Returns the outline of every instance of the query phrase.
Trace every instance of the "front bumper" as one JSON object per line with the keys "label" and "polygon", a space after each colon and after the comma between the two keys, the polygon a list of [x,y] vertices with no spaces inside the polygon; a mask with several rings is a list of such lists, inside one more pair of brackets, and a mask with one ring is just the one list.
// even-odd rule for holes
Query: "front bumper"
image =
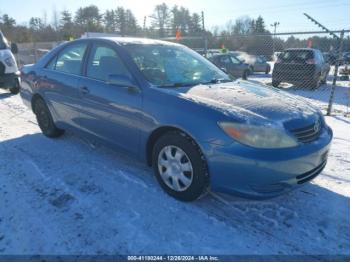
{"label": "front bumper", "polygon": [[18,72],[14,73],[6,74],[0,74],[0,88],[3,88],[8,89],[13,87],[16,86],[18,80],[19,82],[20,78],[20,73]]}
{"label": "front bumper", "polygon": [[286,149],[257,149],[245,146],[238,143],[234,143],[230,146],[222,146],[210,144],[205,144],[205,155],[207,158],[212,191],[216,191],[256,199],[270,198],[284,193],[291,190],[316,177],[322,171],[326,164],[329,150],[333,134],[329,127],[324,127],[320,136],[316,141],[306,144],[300,144],[298,147]]}

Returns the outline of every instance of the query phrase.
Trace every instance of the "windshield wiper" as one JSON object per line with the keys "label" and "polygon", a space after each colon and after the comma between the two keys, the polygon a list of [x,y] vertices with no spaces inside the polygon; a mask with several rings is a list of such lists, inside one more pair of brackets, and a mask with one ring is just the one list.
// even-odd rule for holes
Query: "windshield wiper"
{"label": "windshield wiper", "polygon": [[203,85],[210,84],[223,83],[228,82],[232,82],[232,80],[228,79],[213,79],[207,82],[179,82],[170,84],[160,85],[158,86],[161,87],[165,87],[163,88],[172,87],[180,87],[193,86],[202,84]]}
{"label": "windshield wiper", "polygon": [[185,83],[178,82],[178,83],[167,84],[163,85],[159,85],[159,87],[179,87],[192,86],[197,85],[202,83],[193,82],[187,83],[183,82]]}
{"label": "windshield wiper", "polygon": [[200,84],[212,84],[221,83],[232,82],[232,80],[228,79],[217,79],[215,78],[207,82],[203,82]]}

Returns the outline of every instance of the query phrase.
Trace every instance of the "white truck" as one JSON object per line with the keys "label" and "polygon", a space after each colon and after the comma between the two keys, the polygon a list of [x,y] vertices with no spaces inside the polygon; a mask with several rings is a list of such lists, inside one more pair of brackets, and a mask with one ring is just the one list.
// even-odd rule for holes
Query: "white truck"
{"label": "white truck", "polygon": [[7,40],[0,30],[0,88],[8,89],[12,94],[17,94],[20,90],[20,74],[14,55],[18,52],[18,48],[16,44],[12,42],[11,47]]}

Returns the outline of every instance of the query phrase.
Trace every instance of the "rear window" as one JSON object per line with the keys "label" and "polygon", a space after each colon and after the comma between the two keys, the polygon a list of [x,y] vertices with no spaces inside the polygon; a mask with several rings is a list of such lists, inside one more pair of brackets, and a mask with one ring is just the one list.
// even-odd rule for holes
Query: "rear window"
{"label": "rear window", "polygon": [[304,62],[309,59],[313,59],[314,57],[313,52],[309,50],[290,50],[282,53],[279,57],[282,61],[287,62]]}

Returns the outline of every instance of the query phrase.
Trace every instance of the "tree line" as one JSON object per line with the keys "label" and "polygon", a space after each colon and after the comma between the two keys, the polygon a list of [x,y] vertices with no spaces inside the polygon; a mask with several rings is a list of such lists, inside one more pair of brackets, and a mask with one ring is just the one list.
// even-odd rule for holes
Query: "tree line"
{"label": "tree line", "polygon": [[[97,32],[114,33],[123,36],[142,36],[158,38],[175,35],[176,31],[180,30],[182,35],[200,35],[202,30],[200,13],[192,13],[185,7],[175,5],[171,7],[164,3],[159,5],[155,6],[154,11],[150,16],[145,17],[145,21],[140,25],[132,11],[120,6],[113,9],[109,9],[102,12],[97,6],[93,5],[81,7],[73,13],[68,10],[64,10],[59,13],[55,8],[52,12],[52,22],[48,22],[46,13],[41,17],[34,17],[30,18],[26,25],[17,24],[15,19],[6,14],[0,15],[0,28],[3,32],[11,41],[20,43],[33,41],[42,42],[68,40],[78,38],[85,32]],[[146,23],[151,25],[146,27]]]}
{"label": "tree line", "polygon": [[[142,21],[138,21],[132,11],[121,6],[102,12],[97,6],[93,5],[78,8],[74,13],[66,10],[59,12],[55,9],[52,10],[52,19],[49,23],[45,12],[42,17],[33,17],[24,25],[20,24],[8,14],[0,15],[0,28],[11,41],[20,43],[25,42],[40,42],[63,41],[79,38],[86,32],[97,32],[114,33],[123,36],[135,36],[155,38],[175,37],[177,31],[182,32],[180,42],[194,48],[204,48],[204,38],[206,38],[209,48],[219,48],[224,47],[231,50],[245,51],[252,54],[272,55],[273,50],[280,51],[287,47],[307,47],[307,39],[301,39],[291,36],[287,38],[276,37],[267,29],[263,17],[259,16],[255,19],[248,17],[241,17],[237,19],[228,21],[224,27],[214,27],[211,31],[205,30],[201,14],[193,12],[182,6],[171,6],[164,3],[155,6],[153,13]],[[321,51],[329,51],[336,46],[335,40],[329,37],[311,36],[311,40]],[[350,40],[348,36],[344,44],[345,50],[350,49]]]}

